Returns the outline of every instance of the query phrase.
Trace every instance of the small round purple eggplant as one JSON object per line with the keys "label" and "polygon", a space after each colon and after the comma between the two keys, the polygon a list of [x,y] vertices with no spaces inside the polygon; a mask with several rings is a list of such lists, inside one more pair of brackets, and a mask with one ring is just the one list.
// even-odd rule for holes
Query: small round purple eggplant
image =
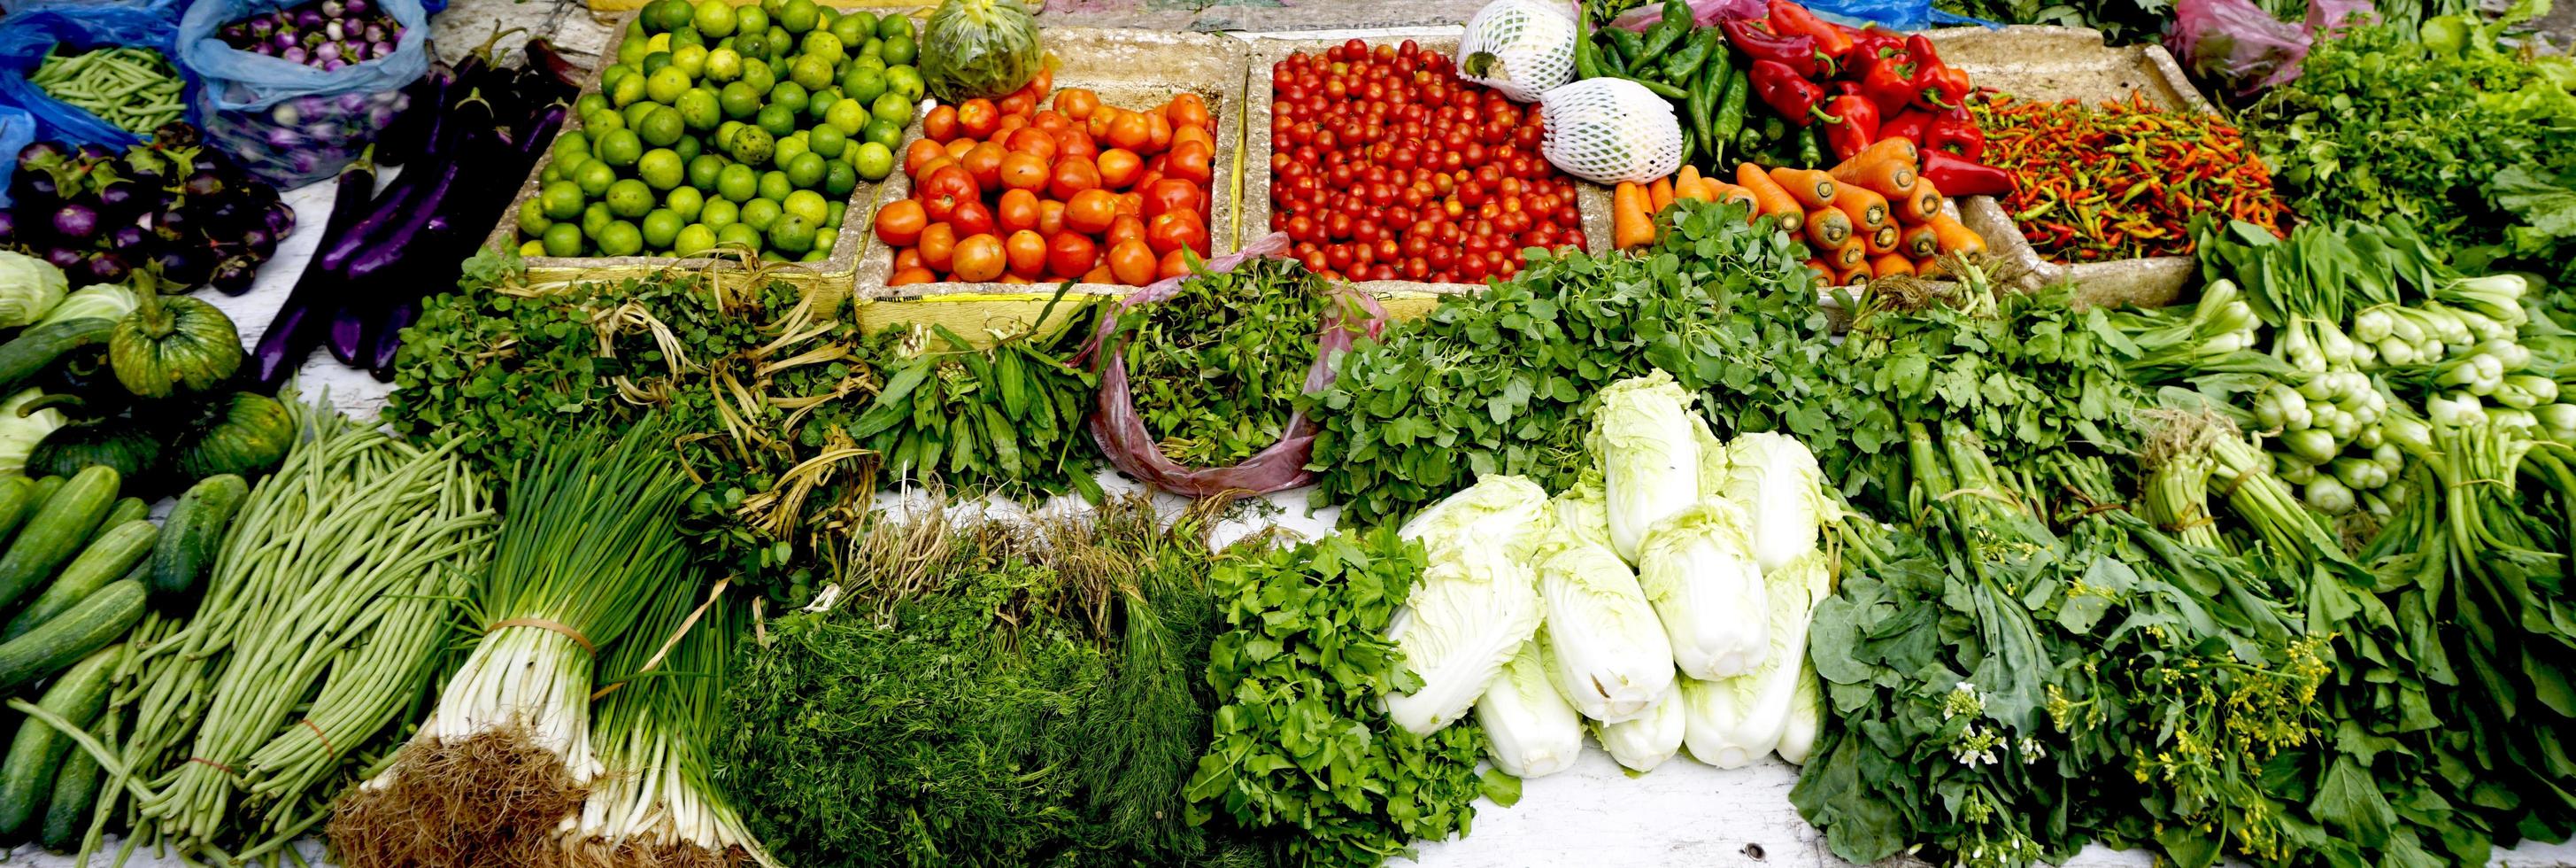
{"label": "small round purple eggplant", "polygon": [[122,254],[111,252],[102,252],[91,255],[86,262],[87,273],[94,283],[120,283],[126,279],[131,269]]}
{"label": "small round purple eggplant", "polygon": [[182,182],[181,192],[186,195],[212,197],[221,195],[229,188],[223,176],[214,171],[202,169],[193,173]]}
{"label": "small round purple eggplant", "polygon": [[94,143],[86,143],[79,146],[76,151],[77,155],[83,159],[93,161],[110,159],[116,156],[116,152],[106,146]]}
{"label": "small round purple eggplant", "polygon": [[203,141],[202,131],[198,126],[181,121],[174,121],[157,126],[151,134],[153,146],[164,150],[199,147]]}
{"label": "small round purple eggplant", "polygon": [[178,285],[192,288],[204,284],[211,276],[214,259],[202,250],[182,247],[166,249],[154,255],[151,261],[161,272],[164,277]]}
{"label": "small round purple eggplant", "polygon": [[368,14],[370,10],[374,8],[372,3],[367,0],[346,0],[344,6],[346,14],[352,16],[362,16]]}
{"label": "small round purple eggplant", "polygon": [[17,166],[22,171],[35,171],[59,165],[73,154],[63,143],[50,141],[36,141],[22,148],[16,156]]}
{"label": "small round purple eggplant", "polygon": [[82,273],[83,263],[86,255],[84,251],[68,247],[53,247],[46,251],[44,257],[48,263],[70,274]]}
{"label": "small round purple eggplant", "polygon": [[295,213],[291,207],[281,202],[272,202],[265,209],[265,227],[273,236],[282,236],[290,234],[295,224]]}
{"label": "small round purple eggplant", "polygon": [[238,240],[241,245],[251,253],[254,258],[264,261],[274,253],[276,235],[264,227],[251,227],[242,231]]}
{"label": "small round purple eggplant", "polygon": [[124,225],[108,233],[107,245],[110,250],[120,252],[135,251],[146,243],[149,235],[141,225]]}
{"label": "small round purple eggplant", "polygon": [[143,186],[130,180],[120,180],[106,185],[98,191],[97,200],[102,214],[110,217],[135,214],[151,204]]}
{"label": "small round purple eggplant", "polygon": [[17,240],[15,211],[0,208],[0,245],[11,244]]}
{"label": "small round purple eggplant", "polygon": [[258,264],[246,257],[232,256],[224,259],[215,266],[207,282],[227,295],[240,295],[248,291],[256,280]]}
{"label": "small round purple eggplant", "polygon": [[58,188],[55,180],[49,173],[41,171],[20,171],[13,176],[9,184],[9,194],[15,203],[15,207],[32,211],[41,211],[57,201]]}
{"label": "small round purple eggplant", "polygon": [[278,56],[283,60],[298,64],[306,64],[310,62],[311,58],[306,49],[301,46],[293,46],[282,50]]}
{"label": "small round purple eggplant", "polygon": [[61,206],[52,216],[52,226],[55,232],[70,241],[84,242],[93,238],[101,228],[101,216],[96,209],[88,205],[75,203]]}

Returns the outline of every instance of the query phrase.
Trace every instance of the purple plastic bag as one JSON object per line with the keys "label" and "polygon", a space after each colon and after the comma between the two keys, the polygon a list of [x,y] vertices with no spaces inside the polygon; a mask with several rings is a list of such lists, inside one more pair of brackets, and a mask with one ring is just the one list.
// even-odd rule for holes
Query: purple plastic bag
{"label": "purple plastic bag", "polygon": [[2186,69],[2202,77],[2228,84],[2242,96],[2296,79],[2313,40],[2300,26],[2280,21],[2247,0],[2179,0],[2174,5],[2175,20],[2167,39],[2169,48]]}
{"label": "purple plastic bag", "polygon": [[[1763,17],[1767,14],[1763,0],[1687,0],[1693,11],[1696,26],[1709,27],[1725,20]],[[1663,7],[1662,2],[1650,2],[1622,13],[1605,26],[1643,32],[1661,19]]]}
{"label": "purple plastic bag", "polygon": [[[1166,457],[1134,408],[1121,351],[1095,355],[1100,382],[1097,406],[1086,423],[1101,451],[1118,471],[1155,489],[1194,498],[1265,494],[1309,484],[1313,474],[1306,470],[1318,426],[1301,411],[1293,414],[1280,441],[1236,465],[1213,468],[1187,468]],[[1336,285],[1333,291],[1350,294],[1368,313],[1371,319],[1355,328],[1341,321],[1340,306],[1333,306],[1318,336],[1318,351],[1303,388],[1309,394],[1328,386],[1333,381],[1332,357],[1351,348],[1361,334],[1373,339],[1383,334],[1388,316],[1373,297],[1344,285]],[[1278,256],[1290,247],[1285,233],[1272,233],[1238,251],[1206,262],[1208,272],[1224,273],[1255,257]],[[1166,299],[1177,293],[1184,278],[1166,278],[1121,299],[1119,312]],[[1115,327],[1115,317],[1107,317],[1079,357],[1094,355]]]}
{"label": "purple plastic bag", "polygon": [[2303,28],[2311,38],[2334,36],[2341,29],[2355,23],[2355,16],[2378,17],[2374,5],[2368,0],[2310,0]]}

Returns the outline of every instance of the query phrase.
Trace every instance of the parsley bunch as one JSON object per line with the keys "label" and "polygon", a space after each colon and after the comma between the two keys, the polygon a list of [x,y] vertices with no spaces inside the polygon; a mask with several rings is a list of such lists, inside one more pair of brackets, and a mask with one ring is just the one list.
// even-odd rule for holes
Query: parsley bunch
{"label": "parsley bunch", "polygon": [[1313,361],[1313,349],[1334,297],[1323,279],[1292,259],[1249,259],[1228,273],[1201,273],[1184,280],[1174,296],[1118,314],[1116,340],[1121,342],[1134,408],[1167,458],[1187,468],[1232,466],[1277,443],[1285,434]]}

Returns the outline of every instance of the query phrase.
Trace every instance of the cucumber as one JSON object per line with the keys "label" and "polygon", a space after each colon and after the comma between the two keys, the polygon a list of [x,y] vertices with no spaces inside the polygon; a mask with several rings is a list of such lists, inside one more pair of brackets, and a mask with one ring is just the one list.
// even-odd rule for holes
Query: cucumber
{"label": "cucumber", "polygon": [[39,844],[56,853],[67,853],[75,849],[86,834],[103,774],[96,758],[87,751],[74,746],[66,752],[44,812],[38,838]]}
{"label": "cucumber", "polygon": [[32,518],[33,514],[56,493],[67,480],[59,476],[48,475],[34,480],[30,484],[21,521]]}
{"label": "cucumber", "polygon": [[246,500],[249,489],[242,476],[223,474],[203,479],[181,496],[168,517],[150,560],[149,589],[157,596],[183,596],[194,589],[199,580],[210,570],[232,520]]}
{"label": "cucumber", "polygon": [[120,580],[88,596],[70,609],[16,639],[0,644],[0,692],[10,691],[59,671],[123,636],[144,614],[146,593],[140,581]]}
{"label": "cucumber", "polygon": [[0,477],[0,542],[5,542],[28,515],[30,505],[36,502],[31,496],[35,486],[34,482],[21,475]]}
{"label": "cucumber", "polygon": [[161,530],[147,519],[132,519],[106,531],[59,573],[36,599],[0,628],[0,641],[17,638],[66,610],[100,588],[125,576],[150,554]]}
{"label": "cucumber", "polygon": [[74,556],[110,510],[120,479],[114,469],[92,465],[70,479],[34,513],[0,559],[0,607],[14,602],[36,586],[50,579],[57,568]]}
{"label": "cucumber", "polygon": [[85,346],[106,342],[114,328],[115,322],[106,318],[85,317],[30,327],[5,344],[0,344],[0,393],[14,392],[20,383],[40,372],[67,353]]}
{"label": "cucumber", "polygon": [[[21,723],[5,760],[0,760],[0,834],[16,835],[42,812],[41,800],[50,796],[66,750],[73,748],[73,740],[50,725],[31,717]],[[37,706],[62,717],[73,725],[85,728],[103,711],[111,684],[111,674],[121,660],[125,647],[117,644],[87,655],[47,688]]]}
{"label": "cucumber", "polygon": [[117,499],[84,545],[93,544],[107,532],[130,521],[148,519],[150,512],[150,503],[138,497],[128,496]]}

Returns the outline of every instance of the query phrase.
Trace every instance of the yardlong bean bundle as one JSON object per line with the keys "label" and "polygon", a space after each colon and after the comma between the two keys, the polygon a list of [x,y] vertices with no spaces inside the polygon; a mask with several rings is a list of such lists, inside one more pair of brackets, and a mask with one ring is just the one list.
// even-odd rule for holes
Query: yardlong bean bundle
{"label": "yardlong bean bundle", "polygon": [[185,115],[184,83],[168,59],[159,52],[147,48],[117,47],[65,55],[58,45],[50,51],[28,80],[56,99],[89,112],[129,132],[144,134]]}

